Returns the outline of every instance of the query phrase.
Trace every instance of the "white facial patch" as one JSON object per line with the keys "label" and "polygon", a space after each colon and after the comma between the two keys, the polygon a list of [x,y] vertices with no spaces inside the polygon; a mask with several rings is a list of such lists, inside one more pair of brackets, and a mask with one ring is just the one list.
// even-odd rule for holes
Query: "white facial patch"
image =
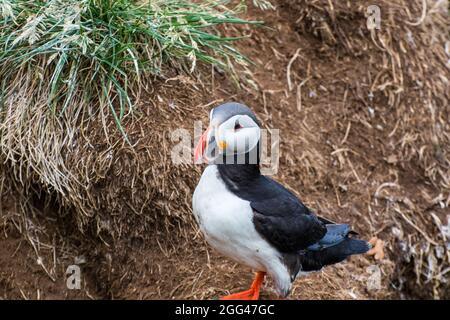
{"label": "white facial patch", "polygon": [[248,115],[237,115],[232,117],[223,123],[216,129],[215,136],[219,147],[222,153],[225,151],[228,155],[236,154],[238,155],[247,153],[256,147],[260,138],[260,128]]}

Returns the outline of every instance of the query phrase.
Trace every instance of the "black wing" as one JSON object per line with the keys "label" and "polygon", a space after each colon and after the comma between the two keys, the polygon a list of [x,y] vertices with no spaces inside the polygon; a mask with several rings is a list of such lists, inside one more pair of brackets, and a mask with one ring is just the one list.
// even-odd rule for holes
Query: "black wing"
{"label": "black wing", "polygon": [[229,190],[242,199],[249,201],[254,213],[253,220],[256,230],[269,242],[281,252],[295,252],[305,249],[309,246],[317,242],[324,237],[327,231],[325,224],[329,221],[324,219],[322,221],[316,216],[292,193],[275,181],[267,177],[260,175],[258,168],[246,165],[227,165],[218,165],[219,174]]}
{"label": "black wing", "polygon": [[317,242],[325,236],[327,230],[324,224],[305,206],[300,201],[297,197],[275,181],[265,177],[261,177],[259,189],[263,189],[262,198],[258,199],[251,199],[250,204],[254,212],[253,222],[257,231],[269,242],[282,252],[295,252],[304,249]]}

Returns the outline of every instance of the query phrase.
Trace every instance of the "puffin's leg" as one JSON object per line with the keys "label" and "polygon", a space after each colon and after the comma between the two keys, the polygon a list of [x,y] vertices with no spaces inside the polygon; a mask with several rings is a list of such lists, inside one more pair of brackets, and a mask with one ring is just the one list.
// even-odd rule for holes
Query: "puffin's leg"
{"label": "puffin's leg", "polygon": [[221,298],[221,300],[258,300],[259,298],[259,294],[262,283],[264,279],[265,273],[265,272],[258,271],[255,276],[255,278],[252,284],[250,289],[245,291],[229,295]]}

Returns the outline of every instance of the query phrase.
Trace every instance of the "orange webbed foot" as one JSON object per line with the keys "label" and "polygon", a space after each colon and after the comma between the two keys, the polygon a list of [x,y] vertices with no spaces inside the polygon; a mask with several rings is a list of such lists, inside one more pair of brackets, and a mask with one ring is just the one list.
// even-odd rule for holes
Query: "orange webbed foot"
{"label": "orange webbed foot", "polygon": [[244,291],[226,296],[222,297],[221,300],[258,300],[259,296],[259,292],[253,289],[249,289],[249,290]]}
{"label": "orange webbed foot", "polygon": [[258,300],[259,298],[259,294],[260,290],[265,274],[265,272],[257,272],[254,280],[250,289],[248,290],[222,297],[221,300]]}
{"label": "orange webbed foot", "polygon": [[375,259],[375,260],[379,260],[383,259],[385,255],[384,252],[383,247],[384,249],[384,241],[375,237],[374,237],[370,239],[369,242],[372,246],[372,250],[371,248],[367,253],[367,255],[373,255]]}

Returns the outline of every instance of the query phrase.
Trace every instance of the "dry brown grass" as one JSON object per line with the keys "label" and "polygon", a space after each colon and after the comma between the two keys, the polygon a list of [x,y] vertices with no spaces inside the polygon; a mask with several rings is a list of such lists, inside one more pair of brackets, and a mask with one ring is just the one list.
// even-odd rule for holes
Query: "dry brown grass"
{"label": "dry brown grass", "polygon": [[[443,234],[449,216],[445,214],[450,203],[450,128],[448,51],[448,16],[446,1],[430,3],[426,1],[379,1],[375,3],[381,8],[381,30],[368,31],[365,27],[365,10],[373,2],[367,1],[357,3],[325,1],[290,2],[287,6],[298,16],[294,27],[303,36],[310,39],[324,65],[323,70],[319,67],[310,74],[309,67],[314,61],[306,48],[301,63],[309,68],[301,70],[301,79],[330,79],[331,64],[336,78],[333,94],[343,106],[331,111],[335,120],[329,124],[342,133],[342,137],[330,137],[333,158],[340,170],[347,168],[348,177],[339,174],[330,177],[335,189],[339,190],[344,181],[350,179],[373,184],[365,186],[369,198],[363,203],[368,214],[363,217],[375,233],[390,229],[392,238],[390,244],[393,254],[402,256],[397,260],[399,285],[406,291],[421,295],[419,291],[426,287],[430,289],[429,293],[435,298],[449,295],[446,289],[450,258],[448,248],[448,237]],[[380,170],[376,158],[383,160],[387,170]],[[349,134],[360,136],[355,142],[348,141]],[[349,102],[361,106],[357,109],[348,107]],[[363,168],[360,163],[364,163],[370,168]],[[409,283],[411,276],[415,279]]]}

